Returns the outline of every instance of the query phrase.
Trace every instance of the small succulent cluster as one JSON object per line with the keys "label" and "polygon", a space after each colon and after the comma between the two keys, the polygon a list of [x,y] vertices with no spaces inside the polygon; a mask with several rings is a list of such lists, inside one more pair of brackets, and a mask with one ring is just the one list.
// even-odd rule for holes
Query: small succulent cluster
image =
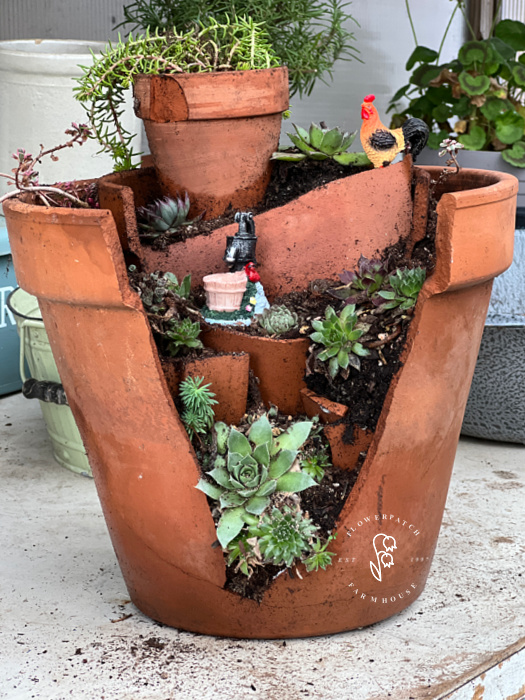
{"label": "small succulent cluster", "polygon": [[180,228],[196,222],[202,218],[203,213],[191,220],[187,219],[190,207],[190,200],[187,192],[185,192],[183,200],[178,194],[176,198],[165,197],[154,201],[151,205],[137,208],[137,213],[140,219],[138,223],[139,231],[139,235],[143,238],[155,240],[161,237],[168,238],[179,232]]}
{"label": "small succulent cluster", "polygon": [[318,530],[314,523],[299,510],[295,510],[288,506],[284,506],[282,511],[274,507],[270,512],[264,515],[256,526],[250,527],[249,532],[250,537],[256,537],[259,550],[264,559],[272,561],[276,566],[283,565],[290,567],[295,559],[300,559],[304,552],[310,552],[312,548],[311,541],[316,534]]}
{"label": "small succulent cluster", "polygon": [[229,429],[224,424],[216,423],[218,456],[213,469],[207,474],[216,484],[202,478],[196,487],[218,502],[223,512],[217,528],[217,537],[224,549],[240,533],[245,524],[256,524],[260,515],[267,509],[270,503],[270,496],[276,492],[296,493],[317,484],[312,478],[300,471],[291,471],[303,443],[308,439],[313,422],[298,422],[274,439],[271,425],[266,416],[262,416],[251,427],[247,437],[233,427]]}
{"label": "small succulent cluster", "polygon": [[202,342],[199,338],[201,330],[199,321],[192,322],[190,318],[185,318],[181,319],[171,319],[168,330],[166,330],[166,335],[168,339],[167,350],[172,357],[180,355],[190,350],[202,349],[204,347]]}
{"label": "small succulent cluster", "polygon": [[214,394],[210,389],[212,383],[204,384],[204,377],[188,377],[180,384],[179,391],[179,395],[184,408],[181,419],[185,426],[188,433],[191,439],[198,434],[206,434],[212,427],[214,422],[215,414],[213,406],[218,404]]}
{"label": "small succulent cluster", "polygon": [[358,264],[357,270],[353,271],[344,270],[339,276],[342,286],[330,289],[329,292],[332,296],[344,301],[348,304],[360,304],[367,300],[376,298],[377,293],[383,286],[388,273],[387,267],[385,263],[378,259],[368,259],[361,255]]}
{"label": "small succulent cluster", "polygon": [[[136,284],[141,300],[147,311],[153,314],[163,314],[170,305],[169,299],[175,296],[189,300],[191,288],[191,275],[186,275],[180,284],[176,275],[170,272],[161,273],[159,270],[154,272],[137,277]],[[136,266],[131,265],[129,269],[132,272],[136,272]]]}
{"label": "small succulent cluster", "polygon": [[326,468],[331,465],[330,459],[325,449],[320,449],[305,455],[304,456],[300,464],[302,471],[306,473],[314,479],[318,483],[320,483],[324,477]]}
{"label": "small succulent cluster", "polygon": [[388,287],[378,292],[378,296],[383,299],[382,308],[385,310],[399,308],[400,311],[406,311],[414,307],[418,296],[426,277],[426,270],[420,267],[416,267],[411,269],[399,269],[388,277]]}
{"label": "small succulent cluster", "polygon": [[371,353],[358,342],[359,338],[365,333],[367,329],[357,327],[358,319],[355,309],[355,305],[345,305],[338,316],[333,307],[328,306],[325,311],[325,320],[312,320],[312,326],[315,332],[309,335],[313,342],[325,347],[316,355],[321,362],[328,361],[329,373],[333,380],[340,371],[347,372],[350,366],[360,370],[360,357],[366,357]]}
{"label": "small succulent cluster", "polygon": [[263,313],[257,317],[258,324],[271,335],[279,335],[287,332],[297,327],[299,322],[298,315],[283,305],[275,305],[268,308],[264,309]]}
{"label": "small succulent cluster", "polygon": [[364,153],[350,153],[346,150],[352,145],[357,132],[350,133],[341,131],[339,127],[328,129],[322,121],[320,125],[312,123],[309,130],[293,124],[296,134],[287,134],[298,151],[280,150],[272,154],[272,160],[280,160],[294,162],[300,162],[308,158],[319,161],[329,159],[333,160],[341,165],[366,165],[370,162]]}

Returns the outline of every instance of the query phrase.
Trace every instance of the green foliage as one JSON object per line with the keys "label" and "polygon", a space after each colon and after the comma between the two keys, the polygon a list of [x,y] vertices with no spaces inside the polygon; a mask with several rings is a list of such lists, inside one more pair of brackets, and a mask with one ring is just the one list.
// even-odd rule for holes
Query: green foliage
{"label": "green foliage", "polygon": [[227,560],[228,567],[236,563],[236,570],[241,572],[248,577],[250,577],[254,569],[260,562],[254,552],[248,540],[249,539],[248,532],[243,535],[240,535],[229,543],[226,549],[228,555]]}
{"label": "green foliage", "polygon": [[137,213],[142,220],[138,222],[139,231],[139,235],[144,238],[156,239],[162,236],[168,237],[172,234],[177,233],[180,227],[191,224],[200,219],[202,214],[191,220],[186,219],[190,208],[190,202],[187,191],[183,199],[179,196],[175,199],[168,197],[161,199],[155,200],[153,205],[137,208]]}
{"label": "green foliage", "polygon": [[326,468],[332,465],[325,449],[321,449],[304,456],[300,463],[302,471],[307,474],[318,483],[320,483],[324,477]]}
{"label": "green foliage", "polygon": [[364,329],[356,328],[357,318],[354,304],[346,305],[338,316],[332,306],[328,306],[325,311],[325,317],[323,321],[317,320],[311,321],[315,332],[310,335],[314,343],[321,344],[326,347],[317,356],[320,361],[329,363],[329,374],[334,379],[340,370],[347,370],[350,365],[359,371],[360,363],[359,356],[366,356],[370,353],[357,341],[363,335]]}
{"label": "green foliage", "polygon": [[201,330],[199,322],[193,322],[188,317],[181,320],[174,320],[170,323],[169,330],[166,331],[166,335],[169,339],[167,346],[167,350],[171,356],[176,356],[193,349],[201,349],[204,347],[202,343],[198,338]]}
{"label": "green foliage", "polygon": [[412,269],[399,269],[389,277],[388,282],[392,289],[379,291],[379,296],[387,301],[381,305],[384,310],[398,308],[403,311],[410,309],[415,305],[418,296],[426,277],[426,269],[417,267]]}
{"label": "green foliage", "polygon": [[[393,115],[392,125],[399,126],[407,117],[416,117],[424,120],[431,129],[428,146],[439,150],[439,145],[446,137],[456,139],[468,150],[500,150],[504,159],[517,167],[525,167],[525,109],[524,105],[525,69],[521,54],[525,49],[525,23],[513,20],[495,21],[487,38],[479,41],[476,37],[462,45],[456,58],[445,63],[440,61],[440,51],[451,23],[449,20],[439,51],[417,45],[405,67],[412,72],[409,83],[398,90],[390,101],[389,111],[397,108],[398,101],[404,97],[409,99],[409,106]],[[463,0],[456,0],[451,19],[457,11],[466,14]]]}
{"label": "green foliage", "polygon": [[357,304],[361,303],[367,299],[374,299],[377,295],[377,293],[384,283],[387,275],[387,269],[385,263],[377,259],[368,259],[361,255],[358,263],[358,267],[356,271],[351,271],[345,270],[339,276],[343,285],[329,290],[330,294],[338,299],[347,301],[347,303]]}
{"label": "green foliage", "polygon": [[332,558],[336,554],[326,550],[330,542],[335,539],[337,535],[335,534],[329,536],[325,544],[322,544],[318,537],[311,545],[312,554],[303,561],[308,572],[315,570],[317,572],[319,568],[326,570],[327,566],[332,565]]}
{"label": "green foliage", "polygon": [[78,79],[79,87],[75,89],[76,97],[86,108],[96,137],[104,151],[108,151],[112,155],[116,170],[125,170],[140,165],[132,160],[136,155],[130,146],[133,135],[125,131],[120,122],[124,101],[124,91],[132,85],[134,77],[139,74],[224,71],[268,68],[280,64],[270,45],[268,35],[262,23],[256,22],[251,18],[225,17],[220,23],[206,14],[201,22],[179,30],[174,26],[170,26],[168,33],[159,33],[158,28],[152,33],[147,29],[145,36],[129,37],[125,42],[120,39],[116,45],[109,44],[107,50],[99,56],[95,56],[92,66],[82,67],[84,74]]}
{"label": "green foliage", "polygon": [[354,17],[347,13],[347,3],[343,0],[288,0],[282,3],[271,0],[136,0],[124,7],[125,24],[130,25],[132,30],[167,31],[176,25],[181,31],[190,28],[194,22],[201,21],[212,15],[221,21],[224,15],[251,16],[254,21],[265,24],[271,44],[282,62],[289,69],[291,93],[310,94],[317,79],[325,80],[326,76],[332,77],[332,68],[337,59],[348,60],[357,56],[353,46],[354,36],[343,25]]}
{"label": "green foliage", "polygon": [[302,558],[303,552],[311,550],[310,541],[316,533],[318,529],[309,518],[305,517],[301,511],[294,510],[288,506],[284,506],[282,511],[276,508],[272,509],[270,513],[265,515],[258,524],[249,528],[250,537],[256,537],[261,554],[268,561],[277,566],[282,565],[290,567],[296,558]]}
{"label": "green foliage", "polygon": [[297,150],[292,151],[288,150],[280,150],[272,154],[272,160],[280,160],[292,162],[300,162],[308,158],[315,160],[321,160],[332,159],[342,165],[366,165],[371,163],[364,153],[350,153],[346,150],[352,145],[357,132],[350,133],[341,131],[338,126],[331,129],[312,123],[308,131],[294,124],[296,134],[287,133]]}
{"label": "green foliage", "polygon": [[[136,287],[146,311],[152,314],[162,314],[167,310],[168,304],[168,300],[177,297],[188,299],[190,295],[191,287],[191,275],[187,275],[179,286],[178,280],[175,274],[169,272],[163,273],[156,271],[152,273],[145,273],[136,277],[135,282]],[[135,266],[130,266],[130,271],[135,272],[136,270]]]}
{"label": "green foliage", "polygon": [[259,325],[271,335],[279,335],[287,332],[298,326],[298,314],[290,310],[285,306],[276,305],[265,309],[261,315],[257,318]]}
{"label": "green foliage", "polygon": [[184,409],[181,418],[191,438],[198,433],[207,433],[213,425],[215,415],[213,407],[218,403],[215,399],[215,394],[210,391],[211,383],[203,384],[205,377],[187,377],[180,385],[179,390],[179,394]]}
{"label": "green foliage", "polygon": [[[267,417],[262,415],[251,427],[247,437],[233,427],[229,430],[227,440],[228,452],[226,462],[221,454],[213,469],[207,474],[216,484],[201,478],[196,487],[210,497],[218,501],[222,514],[217,529],[217,538],[224,549],[240,533],[245,524],[253,524],[270,504],[270,496],[276,492],[296,493],[317,484],[311,477],[300,471],[290,471],[304,442],[308,439],[312,426],[312,422],[296,422],[277,437],[273,436],[272,429]],[[226,433],[220,423],[222,436]]]}

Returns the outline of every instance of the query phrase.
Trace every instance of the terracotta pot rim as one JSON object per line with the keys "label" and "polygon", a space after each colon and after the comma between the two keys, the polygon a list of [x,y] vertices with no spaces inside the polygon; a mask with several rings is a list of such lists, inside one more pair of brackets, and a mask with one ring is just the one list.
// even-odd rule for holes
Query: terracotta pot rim
{"label": "terracotta pot rim", "polygon": [[[480,205],[480,195],[483,199],[483,204],[509,199],[517,193],[519,188],[519,181],[514,175],[503,172],[490,171],[474,168],[460,168],[459,177],[463,179],[473,176],[480,179],[479,187],[475,188],[465,189],[458,191],[445,191],[440,199],[439,205],[444,197],[452,197],[456,203],[456,208],[466,208]],[[415,168],[427,171],[433,177],[438,177],[444,168],[437,166],[415,166]],[[507,190],[507,196],[502,198],[501,194]]]}
{"label": "terracotta pot rim", "polygon": [[266,75],[272,72],[288,72],[287,66],[273,66],[268,68],[227,71],[205,71],[196,73],[190,72],[182,72],[155,74],[147,74],[139,73],[133,78],[138,79],[143,79],[158,78],[163,80],[178,79],[182,77],[187,81],[195,79],[203,80],[207,78],[210,79],[220,79],[219,76],[244,75],[249,75],[253,76],[257,74],[262,74]]}
{"label": "terracotta pot rim", "polygon": [[205,333],[217,332],[240,336],[251,340],[275,343],[275,342],[284,344],[291,343],[304,343],[306,340],[310,342],[309,336],[305,336],[297,338],[281,339],[283,338],[275,338],[249,334],[235,329],[231,326],[221,326],[218,324],[205,330]]}

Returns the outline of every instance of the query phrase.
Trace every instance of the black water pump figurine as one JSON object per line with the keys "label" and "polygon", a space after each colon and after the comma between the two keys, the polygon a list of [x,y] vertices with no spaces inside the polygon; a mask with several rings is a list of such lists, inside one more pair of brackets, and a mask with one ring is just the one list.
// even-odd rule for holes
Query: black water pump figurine
{"label": "black water pump figurine", "polygon": [[237,233],[233,236],[228,236],[226,250],[223,258],[229,266],[230,272],[236,272],[242,270],[249,261],[257,264],[255,256],[255,251],[257,240],[255,233],[255,226],[252,213],[248,212],[237,212],[235,215],[235,220],[239,225]]}

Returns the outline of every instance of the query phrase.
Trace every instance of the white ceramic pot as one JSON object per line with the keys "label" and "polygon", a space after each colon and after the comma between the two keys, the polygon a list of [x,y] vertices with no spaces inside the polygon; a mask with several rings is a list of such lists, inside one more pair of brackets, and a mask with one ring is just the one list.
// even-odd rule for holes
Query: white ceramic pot
{"label": "white ceramic pot", "polygon": [[[19,147],[34,155],[38,152],[41,143],[46,149],[67,141],[65,131],[73,122],[84,123],[88,121],[87,114],[81,104],[75,100],[73,90],[78,84],[72,79],[82,75],[81,65],[92,64],[91,50],[96,54],[101,52],[106,45],[102,42],[55,40],[24,40],[0,41],[0,172],[10,172],[16,163],[11,156]],[[39,168],[40,182],[45,183],[98,177],[113,170],[113,163],[109,155],[96,153],[101,149],[97,141],[90,140],[81,146],[65,149],[58,153],[59,161],[54,163],[47,157]],[[122,117],[124,127],[133,133],[141,134],[140,121],[133,113],[130,90],[129,103]],[[0,177],[0,196],[8,190],[7,181]],[[136,138],[134,150],[140,152],[140,137]]]}

